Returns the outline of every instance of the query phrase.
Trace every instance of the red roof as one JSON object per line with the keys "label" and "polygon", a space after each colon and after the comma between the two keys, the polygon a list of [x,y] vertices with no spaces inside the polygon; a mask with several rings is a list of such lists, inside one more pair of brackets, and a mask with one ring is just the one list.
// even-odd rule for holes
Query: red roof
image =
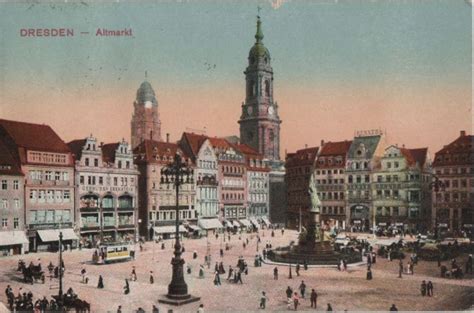
{"label": "red roof", "polygon": [[[138,157],[137,162],[148,162],[159,163],[163,162],[167,163],[169,162],[167,159],[174,157],[178,151],[182,157],[186,158],[190,157],[179,148],[178,144],[174,143],[165,142],[150,140],[146,139],[135,148],[134,152]],[[164,156],[167,158],[163,160]]]}
{"label": "red roof", "polygon": [[296,166],[309,165],[313,165],[319,149],[319,147],[310,147],[312,148],[308,148],[297,150],[296,153],[291,153],[287,155],[286,164],[286,166]]}
{"label": "red roof", "polygon": [[337,155],[345,156],[349,150],[349,149],[351,145],[352,141],[342,141],[338,142],[330,142],[324,143],[321,149],[320,156],[339,156]]}
{"label": "red roof", "polygon": [[209,140],[213,148],[227,149],[231,147],[230,143],[226,140],[224,138],[210,137],[209,136]]}
{"label": "red roof", "polygon": [[19,175],[23,176],[25,174],[23,174],[14,158],[11,154],[9,149],[8,148],[2,140],[0,140],[0,175]]}
{"label": "red roof", "polygon": [[80,160],[81,158],[83,148],[86,142],[86,139],[77,139],[79,140],[74,140],[68,143],[67,144],[72,152],[75,159],[76,160]]}
{"label": "red roof", "polygon": [[0,126],[14,142],[17,148],[23,147],[29,150],[44,151],[49,152],[66,153],[70,152],[69,148],[50,126],[44,125],[13,121],[0,119]]}
{"label": "red roof", "polygon": [[196,158],[202,145],[208,138],[207,136],[193,133],[188,133],[184,132],[182,136],[181,143],[184,139],[188,145],[189,146],[191,151],[192,157]]}
{"label": "red roof", "polygon": [[113,163],[115,162],[115,157],[116,151],[120,144],[121,143],[109,143],[111,144],[106,144],[102,145],[101,149],[102,151],[102,159],[104,162]]}
{"label": "red roof", "polygon": [[405,148],[400,148],[401,153],[403,154],[406,159],[409,166],[413,166],[417,164],[421,167],[423,167],[427,159],[428,148],[409,149]]}
{"label": "red roof", "polygon": [[466,135],[463,131],[460,136],[455,140],[449,144],[445,146],[435,154],[433,166],[448,165],[473,165],[472,156],[474,153],[474,135]]}

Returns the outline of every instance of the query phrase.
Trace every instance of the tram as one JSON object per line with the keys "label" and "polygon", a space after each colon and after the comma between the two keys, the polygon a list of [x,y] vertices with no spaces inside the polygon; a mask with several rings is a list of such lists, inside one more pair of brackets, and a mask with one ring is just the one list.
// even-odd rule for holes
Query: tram
{"label": "tram", "polygon": [[104,264],[114,262],[124,261],[128,261],[134,258],[134,251],[131,245],[126,243],[107,243],[105,244],[100,244],[98,248],[94,252],[92,256],[92,260],[94,264]]}

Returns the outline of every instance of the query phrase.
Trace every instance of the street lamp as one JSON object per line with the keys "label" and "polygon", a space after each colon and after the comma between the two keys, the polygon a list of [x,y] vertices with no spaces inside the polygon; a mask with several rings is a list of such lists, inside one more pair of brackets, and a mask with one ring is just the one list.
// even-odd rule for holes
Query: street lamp
{"label": "street lamp", "polygon": [[63,279],[62,270],[62,266],[63,262],[62,255],[62,243],[63,235],[61,230],[59,233],[59,285],[58,298],[60,299],[61,303],[62,306],[63,302],[63,286],[62,277]]}
{"label": "street lamp", "polygon": [[[429,185],[430,189],[433,189],[436,194],[438,194],[440,190],[440,189],[444,191],[444,190],[446,186],[439,178],[439,177],[433,174],[430,175],[434,178],[434,181]],[[435,239],[438,239],[438,224],[439,222],[437,214],[438,213],[436,209],[435,215],[435,219],[434,224],[435,222],[434,229],[434,233]]]}
{"label": "street lamp", "polygon": [[181,185],[194,183],[193,174],[193,169],[182,162],[182,157],[178,154],[175,154],[173,163],[169,164],[161,169],[161,184],[174,184],[176,195],[176,217],[175,224],[176,228],[175,233],[174,257],[171,262],[173,271],[171,283],[168,286],[168,294],[159,300],[160,303],[175,305],[180,305],[200,300],[200,298],[188,294],[188,288],[183,276],[183,267],[184,261],[181,257],[181,246],[179,238],[179,189]]}

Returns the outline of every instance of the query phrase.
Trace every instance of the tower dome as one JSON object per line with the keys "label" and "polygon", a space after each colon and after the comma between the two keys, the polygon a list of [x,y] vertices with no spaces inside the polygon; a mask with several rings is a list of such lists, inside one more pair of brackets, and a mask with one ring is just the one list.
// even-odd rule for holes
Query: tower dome
{"label": "tower dome", "polygon": [[155,93],[151,85],[148,81],[144,81],[140,86],[138,90],[137,91],[137,95],[136,99],[138,103],[143,103],[150,102],[154,105],[158,105]]}
{"label": "tower dome", "polygon": [[263,41],[262,41],[264,37],[261,26],[261,21],[259,15],[257,18],[257,30],[255,36],[256,41],[255,43],[250,50],[249,55],[249,59],[253,58],[257,58],[264,57],[270,58],[270,54],[267,48],[263,45]]}

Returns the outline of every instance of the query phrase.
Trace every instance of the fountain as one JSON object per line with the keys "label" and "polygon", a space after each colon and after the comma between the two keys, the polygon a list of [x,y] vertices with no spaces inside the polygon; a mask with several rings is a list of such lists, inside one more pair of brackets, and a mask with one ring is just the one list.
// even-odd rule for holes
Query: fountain
{"label": "fountain", "polygon": [[336,265],[340,263],[341,259],[345,260],[349,263],[353,263],[361,261],[360,253],[349,251],[343,253],[335,251],[330,240],[325,240],[323,230],[320,226],[320,211],[321,203],[317,194],[313,175],[311,175],[309,187],[309,192],[311,199],[310,219],[305,229],[300,233],[297,245],[290,244],[289,246],[282,247],[278,247],[269,251],[267,255],[270,260],[275,262],[293,264],[324,265]]}

